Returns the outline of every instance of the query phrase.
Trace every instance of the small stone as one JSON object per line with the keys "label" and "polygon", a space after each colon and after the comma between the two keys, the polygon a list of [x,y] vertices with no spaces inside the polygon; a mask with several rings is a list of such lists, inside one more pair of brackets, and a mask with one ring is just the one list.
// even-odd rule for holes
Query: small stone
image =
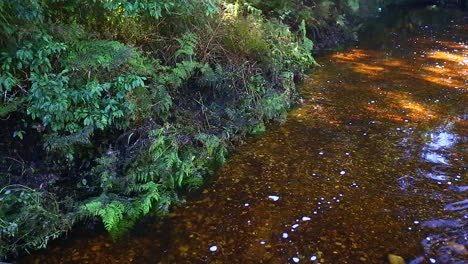
{"label": "small stone", "polygon": [[218,247],[214,245],[215,246],[211,246],[210,249],[211,252],[216,252],[218,249]]}
{"label": "small stone", "polygon": [[183,253],[184,253],[188,252],[189,248],[189,246],[185,245],[183,245],[179,247],[179,251]]}
{"label": "small stone", "polygon": [[102,248],[98,245],[95,245],[91,247],[91,250],[94,251],[98,251]]}
{"label": "small stone", "polygon": [[274,201],[277,201],[281,198],[279,196],[273,195],[269,195],[268,198]]}
{"label": "small stone", "polygon": [[390,254],[388,255],[388,259],[390,263],[391,264],[406,264],[405,260],[400,256],[392,254]]}
{"label": "small stone", "polygon": [[468,251],[464,245],[452,242],[448,242],[447,245],[451,247],[450,248],[458,254],[463,255],[468,255]]}

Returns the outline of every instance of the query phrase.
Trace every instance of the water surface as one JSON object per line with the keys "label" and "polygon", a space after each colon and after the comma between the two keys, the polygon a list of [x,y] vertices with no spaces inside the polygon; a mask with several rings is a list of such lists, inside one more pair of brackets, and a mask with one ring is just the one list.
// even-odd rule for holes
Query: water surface
{"label": "water surface", "polygon": [[48,250],[26,257],[20,263],[296,263],[386,263],[387,254],[396,254],[413,263],[467,263],[468,184],[466,168],[468,120],[467,102],[468,76],[468,17],[453,10],[442,12],[423,10],[402,14],[386,27],[375,25],[355,48],[344,52],[330,54],[317,59],[323,66],[310,76],[302,90],[303,104],[291,112],[286,123],[240,147],[218,174],[217,180],[203,191],[199,198],[189,201],[186,207],[176,208],[166,220],[124,240],[114,242],[105,235],[89,235],[83,238],[55,242]]}

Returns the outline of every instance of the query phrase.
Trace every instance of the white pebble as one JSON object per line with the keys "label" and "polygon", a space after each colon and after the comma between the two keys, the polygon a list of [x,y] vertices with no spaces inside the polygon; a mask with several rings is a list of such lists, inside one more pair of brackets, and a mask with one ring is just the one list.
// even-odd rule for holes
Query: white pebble
{"label": "white pebble", "polygon": [[218,249],[218,247],[214,245],[215,246],[211,246],[210,249],[211,252],[216,252]]}
{"label": "white pebble", "polygon": [[280,197],[275,195],[271,195],[267,197],[271,199],[274,201],[278,201],[280,198]]}

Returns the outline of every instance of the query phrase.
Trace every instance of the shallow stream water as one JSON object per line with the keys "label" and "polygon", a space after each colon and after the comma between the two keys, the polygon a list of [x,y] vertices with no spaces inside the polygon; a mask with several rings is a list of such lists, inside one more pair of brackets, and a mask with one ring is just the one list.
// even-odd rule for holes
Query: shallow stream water
{"label": "shallow stream water", "polygon": [[19,263],[313,263],[387,263],[388,254],[400,255],[409,263],[468,263],[468,178],[466,165],[468,141],[468,15],[455,10],[438,11],[427,9],[400,13],[387,24],[376,24],[363,36],[355,48],[322,56],[317,59],[322,66],[309,77],[302,89],[303,104],[292,111],[284,124],[240,147],[225,166],[219,170],[216,181],[205,189],[199,198],[190,200],[185,207],[174,208],[166,220],[124,240],[114,242],[107,236],[90,234],[53,243],[47,251],[41,251],[22,259]]}

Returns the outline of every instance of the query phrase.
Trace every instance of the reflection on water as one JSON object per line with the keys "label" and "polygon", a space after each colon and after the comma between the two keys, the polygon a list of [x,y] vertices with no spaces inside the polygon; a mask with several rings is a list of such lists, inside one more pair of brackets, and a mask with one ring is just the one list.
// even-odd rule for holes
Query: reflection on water
{"label": "reflection on water", "polygon": [[304,104],[291,112],[285,124],[241,147],[228,163],[219,171],[218,179],[185,207],[175,208],[168,219],[122,241],[113,241],[104,235],[91,235],[84,238],[57,242],[48,250],[23,259],[20,263],[332,263],[385,263],[388,254],[398,255],[413,263],[466,263],[468,242],[468,213],[466,159],[468,125],[466,104],[467,98],[468,18],[449,12],[435,16],[429,12],[417,20],[413,12],[402,17],[406,24],[412,22],[411,30],[405,30],[400,22],[394,27],[380,28],[351,51],[319,57],[319,62],[324,66],[311,76],[302,91]]}

